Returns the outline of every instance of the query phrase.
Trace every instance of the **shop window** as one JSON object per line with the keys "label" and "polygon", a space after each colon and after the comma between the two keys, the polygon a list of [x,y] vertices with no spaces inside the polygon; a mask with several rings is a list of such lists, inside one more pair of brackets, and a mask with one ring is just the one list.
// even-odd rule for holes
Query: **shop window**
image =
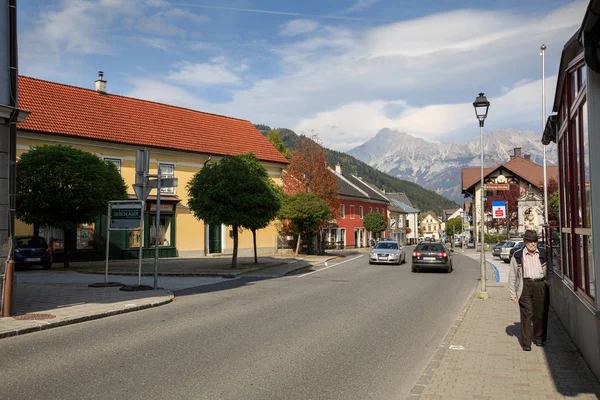
{"label": "shop window", "polygon": [[136,248],[140,247],[140,230],[131,230],[133,231],[128,231],[128,247],[132,248]]}
{"label": "shop window", "polygon": [[[172,215],[164,215],[160,214],[159,235],[159,246],[172,246],[171,242],[172,240]],[[150,246],[155,246],[156,240],[156,215],[150,215],[150,228],[149,232],[150,236]]]}
{"label": "shop window", "polygon": [[121,172],[121,161],[120,159],[112,158],[104,158],[104,161],[110,163],[112,163],[117,169],[120,174]]}
{"label": "shop window", "polygon": [[[174,165],[172,164],[161,164],[163,163],[159,164],[159,165],[161,172],[162,177],[170,178],[174,177]],[[175,188],[171,187],[164,187],[166,188],[161,188],[161,193],[170,194],[174,194],[175,192]]]}

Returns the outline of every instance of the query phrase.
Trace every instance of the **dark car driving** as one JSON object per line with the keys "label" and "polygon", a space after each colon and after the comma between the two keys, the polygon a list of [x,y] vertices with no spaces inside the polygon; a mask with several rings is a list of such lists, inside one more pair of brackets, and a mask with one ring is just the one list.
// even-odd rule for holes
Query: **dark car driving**
{"label": "dark car driving", "polygon": [[50,269],[52,264],[52,252],[45,239],[40,236],[20,236],[15,237],[14,254],[15,267],[17,268],[25,266],[40,265],[45,269]]}
{"label": "dark car driving", "polygon": [[501,249],[507,241],[505,240],[496,244],[493,249],[492,254],[492,255],[496,257],[500,257],[501,251]]}
{"label": "dark car driving", "polygon": [[440,268],[449,273],[453,271],[452,258],[450,252],[442,243],[431,243],[423,242],[416,246],[412,254],[412,272],[416,272],[422,269],[429,268]]}

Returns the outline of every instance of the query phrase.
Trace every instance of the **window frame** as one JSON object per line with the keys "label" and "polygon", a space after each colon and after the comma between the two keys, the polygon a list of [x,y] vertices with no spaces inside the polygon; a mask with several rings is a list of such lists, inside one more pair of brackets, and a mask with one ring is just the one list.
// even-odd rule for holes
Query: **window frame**
{"label": "window frame", "polygon": [[[173,163],[166,163],[158,162],[158,167],[161,171],[161,176],[167,178],[174,178],[175,176],[175,164]],[[166,188],[161,187],[161,194],[176,194],[176,191],[174,187]],[[171,173],[166,173],[164,172],[163,167],[169,167],[173,168]]]}

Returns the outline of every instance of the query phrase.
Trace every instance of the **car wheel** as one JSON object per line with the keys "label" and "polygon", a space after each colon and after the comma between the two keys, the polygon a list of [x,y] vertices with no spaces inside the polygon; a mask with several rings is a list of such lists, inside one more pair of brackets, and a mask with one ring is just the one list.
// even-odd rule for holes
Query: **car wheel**
{"label": "car wheel", "polygon": [[504,260],[503,259],[504,263],[509,263],[509,260]]}
{"label": "car wheel", "polygon": [[374,263],[371,261],[369,261],[369,265],[372,265]]}
{"label": "car wheel", "polygon": [[413,273],[417,272],[417,268],[413,266],[412,265],[411,270]]}
{"label": "car wheel", "polygon": [[47,270],[51,269],[52,263],[48,262],[50,263],[43,264],[43,269]]}

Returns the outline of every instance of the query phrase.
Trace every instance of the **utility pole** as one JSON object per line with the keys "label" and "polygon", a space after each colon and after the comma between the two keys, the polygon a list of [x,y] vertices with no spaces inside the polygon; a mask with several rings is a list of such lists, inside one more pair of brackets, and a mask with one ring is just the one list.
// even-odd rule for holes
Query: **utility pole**
{"label": "utility pole", "polygon": [[[549,224],[548,207],[548,199],[547,176],[547,147],[545,144],[543,147],[543,184],[544,206],[544,220],[545,224]],[[546,110],[545,87],[545,53],[546,47],[543,43],[541,47],[542,65],[542,135],[545,128],[546,122],[546,118],[545,114]]]}

